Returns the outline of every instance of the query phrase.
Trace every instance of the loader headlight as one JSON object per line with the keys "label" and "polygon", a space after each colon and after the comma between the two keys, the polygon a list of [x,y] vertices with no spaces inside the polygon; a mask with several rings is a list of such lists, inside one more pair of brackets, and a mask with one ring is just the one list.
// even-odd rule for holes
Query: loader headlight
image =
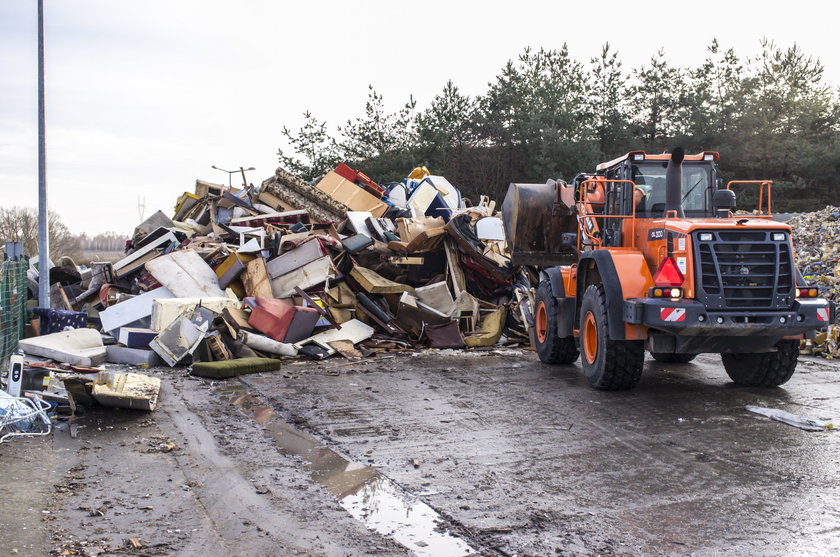
{"label": "loader headlight", "polygon": [[698,238],[702,241],[712,241],[713,237],[714,236],[710,233],[701,233]]}
{"label": "loader headlight", "polygon": [[773,241],[784,241],[785,239],[785,234],[783,233],[773,233],[772,236]]}

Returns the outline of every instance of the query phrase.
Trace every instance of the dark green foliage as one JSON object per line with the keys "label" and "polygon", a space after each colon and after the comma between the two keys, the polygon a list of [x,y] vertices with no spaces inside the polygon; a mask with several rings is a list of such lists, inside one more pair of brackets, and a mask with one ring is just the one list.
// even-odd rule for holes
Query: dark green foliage
{"label": "dark green foliage", "polygon": [[343,158],[334,139],[330,137],[326,130],[326,122],[319,122],[308,110],[304,115],[304,123],[299,131],[295,133],[284,127],[281,133],[288,141],[294,152],[292,156],[285,155],[282,149],[278,149],[279,161],[282,167],[308,181],[320,176],[336,166]]}
{"label": "dark green foliage", "polygon": [[[840,168],[840,106],[837,89],[824,82],[822,64],[795,45],[784,49],[764,39],[755,58],[742,58],[713,40],[706,60],[696,68],[673,67],[661,49],[645,64],[626,73],[618,55],[607,43],[587,67],[572,58],[566,45],[556,50],[526,50],[515,60],[508,61],[483,94],[474,99],[465,95],[449,80],[427,108],[416,113],[413,98],[399,112],[387,112],[382,97],[371,87],[363,116],[349,121],[331,136],[325,124],[305,113],[306,122],[298,133],[282,130],[295,156],[280,155],[281,165],[309,180],[343,160],[381,182],[401,180],[414,166],[425,165],[435,174],[443,174],[473,200],[483,193],[500,200],[510,182],[542,182],[549,178],[571,178],[578,172],[592,172],[597,164],[637,148],[658,153],[680,144],[689,152],[720,150],[720,177],[724,180],[773,179],[775,211],[809,210],[827,203],[838,203],[835,178]],[[738,194],[739,208],[752,209],[758,192],[748,188]]]}

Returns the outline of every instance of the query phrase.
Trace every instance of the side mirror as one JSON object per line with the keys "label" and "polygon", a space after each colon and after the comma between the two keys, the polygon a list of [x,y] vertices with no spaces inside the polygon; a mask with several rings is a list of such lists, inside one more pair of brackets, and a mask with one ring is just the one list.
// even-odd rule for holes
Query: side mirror
{"label": "side mirror", "polygon": [[724,189],[719,189],[714,192],[712,201],[715,212],[718,217],[726,217],[728,213],[736,207],[736,198],[735,194],[732,190]]}

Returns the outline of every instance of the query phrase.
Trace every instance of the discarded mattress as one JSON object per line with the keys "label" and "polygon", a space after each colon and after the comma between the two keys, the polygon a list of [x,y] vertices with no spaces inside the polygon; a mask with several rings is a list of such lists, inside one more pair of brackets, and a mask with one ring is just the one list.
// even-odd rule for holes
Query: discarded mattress
{"label": "discarded mattress", "polygon": [[106,348],[103,344],[101,334],[93,329],[86,328],[84,329],[75,329],[27,339],[20,340],[20,348],[27,354],[38,356],[77,366],[94,367],[105,363],[107,356]]}

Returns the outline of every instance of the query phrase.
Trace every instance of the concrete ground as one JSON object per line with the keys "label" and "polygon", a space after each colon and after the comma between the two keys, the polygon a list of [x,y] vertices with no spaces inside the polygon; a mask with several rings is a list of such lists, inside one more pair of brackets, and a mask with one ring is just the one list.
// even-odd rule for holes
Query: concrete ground
{"label": "concrete ground", "polygon": [[469,552],[490,555],[840,555],[839,439],[836,432],[807,432],[746,411],[746,404],[777,408],[814,418],[840,417],[840,363],[803,357],[791,381],[778,389],[741,388],[729,382],[717,356],[703,355],[690,364],[661,364],[648,359],[640,386],[629,392],[600,392],[588,388],[579,366],[545,366],[529,351],[503,349],[478,352],[440,351],[395,354],[357,362],[333,358],[322,363],[287,364],[281,371],[216,382],[187,377],[183,369],[153,371],[165,380],[161,405],[154,413],[97,409],[82,417],[76,439],[63,428],[47,439],[16,439],[0,445],[4,481],[0,483],[0,555],[457,555]]}

